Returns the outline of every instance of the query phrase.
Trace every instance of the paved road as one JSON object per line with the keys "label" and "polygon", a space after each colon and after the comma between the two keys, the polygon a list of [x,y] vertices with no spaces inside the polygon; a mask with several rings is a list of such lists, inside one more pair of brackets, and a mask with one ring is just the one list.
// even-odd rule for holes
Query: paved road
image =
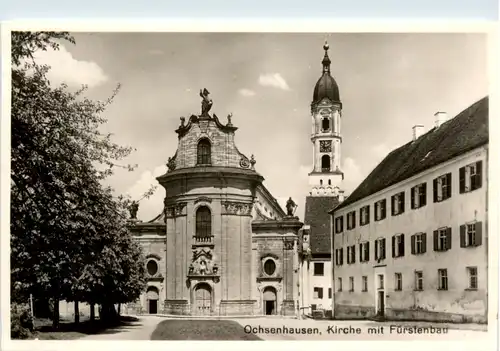
{"label": "paved road", "polygon": [[94,335],[90,335],[78,340],[150,340],[151,335],[159,323],[165,319],[160,317],[154,316],[140,316],[138,321],[134,322],[130,322],[130,324],[126,326],[122,326],[106,330],[104,333]]}

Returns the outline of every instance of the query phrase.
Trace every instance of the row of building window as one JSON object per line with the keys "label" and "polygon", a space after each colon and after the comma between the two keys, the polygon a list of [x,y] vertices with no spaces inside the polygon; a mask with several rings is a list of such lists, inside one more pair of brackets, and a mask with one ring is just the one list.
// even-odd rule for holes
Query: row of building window
{"label": "row of building window", "polygon": [[[478,286],[478,274],[477,267],[466,267],[467,281],[467,290],[477,290]],[[447,290],[449,289],[447,269],[438,269],[438,279],[437,290]],[[423,271],[414,271],[414,290],[419,291],[424,291],[424,278]],[[394,273],[394,291],[403,291],[403,277],[402,273]],[[361,276],[361,292],[368,292],[368,276]],[[384,281],[384,275],[378,275],[377,290],[385,290]],[[343,292],[343,281],[340,276],[337,280],[337,292]],[[354,292],[355,288],[354,277],[349,277],[349,292]]]}
{"label": "row of building window", "polygon": [[[462,194],[481,188],[482,184],[482,160],[468,165],[459,169],[459,193]],[[434,203],[441,202],[448,199],[452,196],[452,173],[448,173],[438,177],[433,180],[433,199]],[[427,202],[427,183],[424,182],[415,186],[410,189],[411,200],[410,203],[411,209],[417,209],[426,206]],[[405,190],[391,196],[391,215],[396,216],[405,212]],[[375,221],[380,221],[386,218],[386,199],[382,199],[374,203],[374,215]],[[363,226],[370,223],[370,204],[360,208],[359,215],[359,225]],[[356,211],[352,211],[346,214],[346,224],[347,230],[355,229],[356,225]],[[340,233],[344,231],[344,216],[335,217],[334,226],[335,233]]]}
{"label": "row of building window", "polygon": [[[475,222],[466,224],[460,226],[460,247],[464,248],[469,247],[476,247],[482,245],[482,222]],[[433,251],[446,251],[451,249],[452,237],[452,227],[446,227],[433,231]],[[411,254],[416,255],[427,253],[427,233],[416,233],[410,237],[411,241]],[[405,234],[397,234],[392,237],[392,257],[395,258],[405,256]],[[386,238],[379,238],[374,241],[374,259],[378,262],[386,258]],[[370,259],[370,241],[358,243],[359,247],[359,262],[368,262]],[[356,245],[346,246],[347,265],[356,263]],[[344,264],[344,251],[342,247],[335,249],[335,264],[339,266]]]}

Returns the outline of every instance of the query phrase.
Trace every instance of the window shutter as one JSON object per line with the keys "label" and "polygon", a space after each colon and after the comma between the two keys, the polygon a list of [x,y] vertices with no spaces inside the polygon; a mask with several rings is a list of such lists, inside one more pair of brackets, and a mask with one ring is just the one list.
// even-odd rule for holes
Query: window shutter
{"label": "window shutter", "polygon": [[361,242],[359,245],[359,261],[362,262],[363,262],[363,255],[362,257],[363,249],[363,245]]}
{"label": "window shutter", "polygon": [[380,246],[379,242],[380,242],[379,240],[375,240],[375,260],[378,260],[379,256],[379,244]]}
{"label": "window shutter", "polygon": [[380,219],[380,218],[377,217],[377,212],[379,204],[377,201],[374,205],[374,220],[376,221]]}
{"label": "window shutter", "polygon": [[403,213],[405,210],[405,192],[402,192],[401,195],[401,206],[400,213]]}
{"label": "window shutter", "polygon": [[356,213],[354,210],[352,213],[353,218],[352,221],[352,228],[355,228],[356,226]]}
{"label": "window shutter", "polygon": [[427,246],[426,241],[426,233],[422,233],[422,253],[425,253],[426,251]]}
{"label": "window shutter", "polygon": [[355,255],[355,245],[353,245],[352,248],[351,263],[355,263],[356,262]]}
{"label": "window shutter", "polygon": [[341,248],[340,251],[340,258],[341,256],[340,260],[340,264],[343,265],[343,251],[344,253],[343,248]]}
{"label": "window shutter", "polygon": [[451,197],[452,193],[452,175],[451,173],[447,173],[446,175],[447,183],[447,194],[446,198],[447,198]]}
{"label": "window shutter", "polygon": [[416,239],[416,235],[415,234],[411,236],[411,254],[415,254]]}
{"label": "window shutter", "polygon": [[417,189],[416,187],[412,187],[410,193],[411,191],[411,209],[415,209],[416,208],[415,205],[415,197],[416,195],[415,194]]}
{"label": "window shutter", "polygon": [[459,170],[459,192],[460,194],[465,193],[465,167],[461,167]]}
{"label": "window shutter", "polygon": [[367,223],[366,221],[367,225],[370,221],[370,206],[368,205],[366,209],[367,215]]}
{"label": "window shutter", "polygon": [[381,211],[382,215],[381,219],[384,219],[386,216],[386,200],[384,199],[381,203],[382,209]]}
{"label": "window shutter", "polygon": [[476,164],[476,180],[475,185],[476,183],[476,189],[481,188],[482,184],[482,161],[478,161]]}
{"label": "window shutter", "polygon": [[386,240],[384,237],[382,240],[382,259],[385,259],[386,257]]}
{"label": "window shutter", "polygon": [[405,254],[405,238],[404,234],[401,234],[400,255],[400,256],[404,256]]}
{"label": "window shutter", "polygon": [[478,246],[482,245],[482,222],[476,222],[475,227],[475,246]]}
{"label": "window shutter", "polygon": [[391,196],[391,215],[394,216],[395,212],[395,196],[393,196],[395,195]]}
{"label": "window shutter", "polygon": [[367,242],[366,245],[366,261],[369,261],[370,257],[370,242]]}
{"label": "window shutter", "polygon": [[433,200],[435,203],[438,202],[438,190],[437,192],[438,184],[438,180],[437,178],[433,180]]}
{"label": "window shutter", "polygon": [[465,238],[466,232],[466,225],[460,225],[460,247],[462,248],[466,247],[466,242]]}
{"label": "window shutter", "polygon": [[392,236],[392,257],[395,257],[396,256],[395,249],[396,240],[396,236]]}
{"label": "window shutter", "polygon": [[451,249],[452,245],[452,235],[451,231],[452,231],[451,227],[450,227],[446,229],[446,236],[447,240],[446,241],[447,245],[446,249]]}
{"label": "window shutter", "polygon": [[438,251],[438,230],[435,230],[433,233],[433,239],[434,247],[434,251]]}
{"label": "window shutter", "polygon": [[427,205],[426,204],[427,190],[427,183],[423,183],[422,186],[422,191],[424,195],[422,201],[423,202],[418,205],[423,206]]}

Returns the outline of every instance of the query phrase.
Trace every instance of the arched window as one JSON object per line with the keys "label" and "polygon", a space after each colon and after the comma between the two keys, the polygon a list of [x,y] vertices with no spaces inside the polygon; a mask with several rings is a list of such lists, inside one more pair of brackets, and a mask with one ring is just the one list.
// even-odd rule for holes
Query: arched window
{"label": "arched window", "polygon": [[211,164],[211,146],[210,142],[206,139],[203,139],[199,141],[197,148],[197,164],[199,164],[206,165]]}
{"label": "arched window", "polygon": [[321,162],[322,172],[329,172],[330,170],[330,156],[328,155],[323,155],[321,159]]}
{"label": "arched window", "polygon": [[209,208],[205,206],[200,206],[196,213],[196,232],[195,236],[198,241],[209,241],[211,238],[211,212]]}
{"label": "arched window", "polygon": [[330,128],[330,122],[328,117],[326,117],[322,119],[322,130],[324,131],[328,131]]}
{"label": "arched window", "polygon": [[331,180],[329,178],[328,183],[328,185],[331,185]]}
{"label": "arched window", "polygon": [[320,185],[323,185],[323,181],[324,180],[320,179]]}

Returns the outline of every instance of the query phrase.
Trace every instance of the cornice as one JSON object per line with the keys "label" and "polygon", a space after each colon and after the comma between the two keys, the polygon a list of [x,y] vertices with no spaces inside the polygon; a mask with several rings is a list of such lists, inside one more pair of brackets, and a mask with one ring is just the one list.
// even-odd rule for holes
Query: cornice
{"label": "cornice", "polygon": [[253,170],[237,168],[235,167],[205,166],[199,166],[197,167],[192,167],[177,169],[156,178],[160,183],[164,183],[176,180],[189,178],[190,179],[195,179],[226,178],[241,179],[255,181],[261,183],[265,178]]}
{"label": "cornice", "polygon": [[282,220],[276,220],[254,221],[252,223],[252,230],[260,230],[281,229],[294,229],[298,231],[304,224],[298,220],[298,217],[286,217]]}

